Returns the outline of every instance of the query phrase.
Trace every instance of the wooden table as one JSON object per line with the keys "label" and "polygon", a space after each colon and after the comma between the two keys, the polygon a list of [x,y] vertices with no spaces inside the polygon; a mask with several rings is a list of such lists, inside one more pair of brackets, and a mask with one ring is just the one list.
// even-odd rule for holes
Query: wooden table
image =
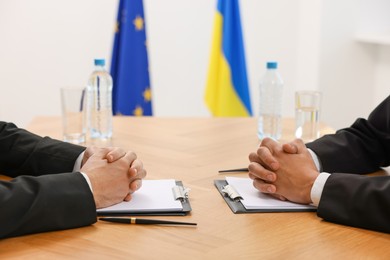
{"label": "wooden table", "polygon": [[[390,258],[390,235],[326,222],[316,216],[314,212],[287,213],[233,214],[213,184],[213,180],[225,178],[217,172],[222,169],[248,166],[248,154],[255,149],[258,144],[256,133],[256,120],[251,118],[151,118],[115,117],[114,122],[114,137],[111,144],[135,151],[143,161],[148,173],[147,179],[172,178],[183,181],[185,185],[191,189],[190,200],[193,211],[188,217],[159,217],[159,218],[198,222],[198,227],[123,225],[99,222],[91,226],[76,229],[30,235],[0,240],[0,259],[368,259]],[[61,123],[58,117],[41,117],[35,119],[28,128],[38,134],[61,138]],[[284,123],[283,139],[291,140],[293,121],[287,118]],[[230,174],[234,176],[246,176],[246,174]],[[332,129],[322,128],[326,133]]]}

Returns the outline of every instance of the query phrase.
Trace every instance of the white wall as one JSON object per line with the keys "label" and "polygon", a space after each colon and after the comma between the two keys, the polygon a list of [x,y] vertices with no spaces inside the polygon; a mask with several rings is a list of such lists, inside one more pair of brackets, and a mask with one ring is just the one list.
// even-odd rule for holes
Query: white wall
{"label": "white wall", "polygon": [[323,1],[321,32],[320,77],[320,89],[324,94],[323,104],[324,110],[323,115],[323,119],[334,125],[340,126],[349,126],[358,117],[366,117],[373,102],[373,93],[372,89],[374,78],[375,63],[371,56],[372,49],[363,46],[355,40],[356,24],[358,17],[358,10],[354,0],[347,0],[341,1],[333,0]]}
{"label": "white wall", "polygon": [[[324,92],[324,120],[336,128],[350,124],[356,116],[366,116],[380,96],[389,94],[386,82],[390,64],[388,48],[357,43],[354,39],[356,12],[350,9],[356,5],[353,0],[340,1],[334,0],[245,0],[240,2],[246,52],[248,74],[254,112],[258,110],[258,83],[267,60],[277,60],[280,64],[280,71],[285,81],[284,104],[284,116],[293,116],[294,91],[300,89],[319,89]],[[69,85],[84,85],[92,68],[93,57],[104,57],[110,62],[114,27],[118,0],[33,0],[0,0],[0,119],[15,122],[21,126],[25,125],[36,115],[60,115],[59,87]],[[155,116],[210,116],[203,102],[203,96],[207,72],[215,7],[215,1],[205,0],[144,0],[146,17],[151,79]],[[353,91],[354,97],[347,107],[345,99]],[[342,105],[342,114],[336,109]]]}
{"label": "white wall", "polygon": [[111,35],[114,27],[114,19],[117,1],[100,1],[86,0],[82,1],[72,0],[63,1],[39,0],[34,1],[22,0],[1,0],[0,6],[0,119],[15,122],[22,126],[29,122],[35,115],[60,115],[59,90],[60,86],[77,85],[84,85],[93,66],[93,57],[107,57],[112,44],[112,39]]}
{"label": "white wall", "polygon": [[357,40],[356,36],[363,31],[370,33],[384,31],[383,19],[389,19],[390,2],[386,0],[346,0],[342,1],[334,0],[325,0],[322,9],[320,68],[320,90],[324,92],[323,115],[324,121],[337,128],[351,125],[356,118],[361,117],[366,118],[375,106],[390,94],[389,84],[385,84],[383,78],[389,79],[390,72],[389,68],[390,60],[388,55],[381,57],[380,51],[389,47],[373,44],[368,44]]}
{"label": "white wall", "polygon": [[390,94],[390,45],[388,46],[376,46],[377,50],[376,62],[375,66],[374,85],[376,86],[374,95],[374,99],[375,103],[379,103],[385,97]]}

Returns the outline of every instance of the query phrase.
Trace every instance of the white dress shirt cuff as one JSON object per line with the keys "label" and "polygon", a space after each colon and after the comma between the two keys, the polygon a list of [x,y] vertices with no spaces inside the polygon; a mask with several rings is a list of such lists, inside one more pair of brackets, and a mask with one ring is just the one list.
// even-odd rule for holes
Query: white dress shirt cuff
{"label": "white dress shirt cuff", "polygon": [[[330,174],[328,173],[322,172],[324,173],[320,173],[313,184],[313,186],[311,190],[311,196],[312,204],[317,207],[318,207],[322,194],[323,189],[326,182]],[[321,168],[319,160],[317,155],[310,149],[307,149],[310,153],[318,171],[321,171]]]}
{"label": "white dress shirt cuff", "polygon": [[85,179],[88,184],[91,191],[93,194],[93,191],[91,183],[89,178],[85,173],[81,172],[80,172]]}
{"label": "white dress shirt cuff", "polygon": [[78,157],[75,162],[74,166],[73,171],[74,172],[80,171],[81,167],[82,160],[84,156],[84,153],[86,152],[82,152]]}
{"label": "white dress shirt cuff", "polygon": [[84,156],[84,152],[82,152],[78,157],[76,161],[75,162],[73,170],[73,172],[80,172],[85,179],[88,184],[91,191],[93,194],[93,191],[91,183],[89,177],[84,173],[80,171],[81,167],[82,160]]}
{"label": "white dress shirt cuff", "polygon": [[321,168],[319,160],[317,155],[310,149],[307,150],[310,152],[310,153],[315,164],[318,171],[321,171]]}
{"label": "white dress shirt cuff", "polygon": [[322,194],[324,187],[325,184],[327,180],[330,175],[331,174],[323,172],[319,174],[315,181],[311,190],[311,196],[312,204],[317,207],[318,207]]}

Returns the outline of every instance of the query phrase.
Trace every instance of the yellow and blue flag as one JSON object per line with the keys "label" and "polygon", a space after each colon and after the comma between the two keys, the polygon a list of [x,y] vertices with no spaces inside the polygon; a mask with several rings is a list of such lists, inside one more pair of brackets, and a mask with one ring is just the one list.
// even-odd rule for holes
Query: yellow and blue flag
{"label": "yellow and blue flag", "polygon": [[246,69],[246,65],[243,41],[238,0],[218,0],[217,7],[217,11],[215,16],[213,34],[211,55],[208,74],[205,98],[206,103],[213,116],[252,116],[252,111]]}
{"label": "yellow and blue flag", "polygon": [[152,99],[149,75],[149,71],[147,49],[144,12],[142,0],[120,0],[119,5],[116,30],[114,41],[111,66],[111,73],[113,80],[113,113],[123,115],[132,115],[139,116],[152,115]]}

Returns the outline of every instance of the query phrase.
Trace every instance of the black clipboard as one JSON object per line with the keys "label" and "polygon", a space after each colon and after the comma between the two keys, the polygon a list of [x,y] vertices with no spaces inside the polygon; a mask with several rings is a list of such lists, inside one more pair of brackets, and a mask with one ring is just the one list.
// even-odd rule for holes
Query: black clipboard
{"label": "black clipboard", "polygon": [[315,207],[302,209],[302,208],[297,209],[293,208],[276,208],[272,209],[268,208],[260,209],[262,208],[256,209],[246,209],[242,203],[241,202],[242,197],[231,197],[224,192],[224,186],[225,188],[228,184],[226,180],[216,180],[215,179],[214,184],[219,192],[222,196],[232,211],[232,212],[236,214],[247,213],[265,213],[270,212],[268,213],[277,212],[312,212],[317,210]]}
{"label": "black clipboard", "polygon": [[118,211],[112,212],[108,211],[102,212],[97,211],[97,215],[100,216],[183,216],[188,215],[191,211],[192,209],[189,200],[188,191],[185,190],[182,181],[175,181],[176,185],[176,187],[180,187],[175,191],[180,191],[174,194],[176,200],[180,200],[182,205],[182,209],[178,211],[177,210],[169,211],[171,210],[157,211],[140,211],[134,210],[136,211],[130,210]]}

